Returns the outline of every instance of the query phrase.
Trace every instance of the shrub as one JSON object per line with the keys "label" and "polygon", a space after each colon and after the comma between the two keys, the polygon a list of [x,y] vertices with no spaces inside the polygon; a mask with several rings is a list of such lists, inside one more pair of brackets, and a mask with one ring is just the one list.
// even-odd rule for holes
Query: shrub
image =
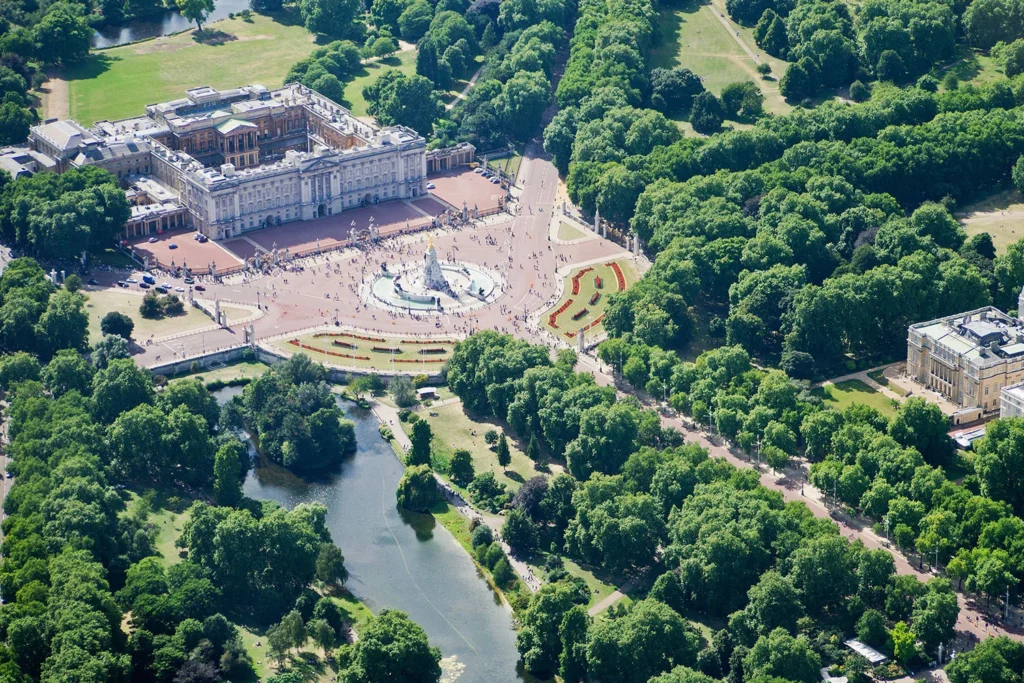
{"label": "shrub", "polygon": [[869,99],[871,95],[870,89],[862,82],[858,80],[852,83],[850,87],[850,98],[856,102],[863,102]]}

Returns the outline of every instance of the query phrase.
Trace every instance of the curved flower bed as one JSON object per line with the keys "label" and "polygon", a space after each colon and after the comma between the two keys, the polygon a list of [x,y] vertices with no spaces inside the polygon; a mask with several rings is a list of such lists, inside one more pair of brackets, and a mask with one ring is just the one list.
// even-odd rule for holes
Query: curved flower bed
{"label": "curved flower bed", "polygon": [[355,339],[361,341],[386,343],[387,339],[378,337],[364,336],[346,332],[318,332],[313,335],[314,338],[330,337],[341,337]]}
{"label": "curved flower bed", "polygon": [[296,346],[302,349],[335,357],[366,361],[371,361],[369,357],[333,351],[312,346],[311,345],[303,344],[298,339],[288,340],[289,344]]}
{"label": "curved flower bed", "polygon": [[589,308],[584,308],[572,315],[572,321],[576,321],[580,319],[589,313]]}
{"label": "curved flower bed", "polygon": [[604,315],[603,313],[597,317],[597,318],[581,328],[579,331],[566,332],[564,333],[566,337],[572,339],[576,337],[578,333],[580,331],[588,331],[602,322]]}
{"label": "curved flower bed", "polygon": [[597,303],[599,300],[601,296],[601,292],[595,292],[592,296],[589,301],[589,305],[593,305]]}
{"label": "curved flower bed", "polygon": [[617,262],[611,262],[604,265],[611,268],[616,276],[618,291],[624,291],[626,288],[626,280],[621,268]]}
{"label": "curved flower bed", "polygon": [[562,304],[557,311],[549,315],[548,324],[552,327],[558,329],[557,320],[558,316],[574,304],[574,299],[570,298]]}
{"label": "curved flower bed", "polygon": [[586,267],[575,274],[572,278],[572,294],[576,295],[580,293],[580,283],[584,275],[594,270],[592,267]]}

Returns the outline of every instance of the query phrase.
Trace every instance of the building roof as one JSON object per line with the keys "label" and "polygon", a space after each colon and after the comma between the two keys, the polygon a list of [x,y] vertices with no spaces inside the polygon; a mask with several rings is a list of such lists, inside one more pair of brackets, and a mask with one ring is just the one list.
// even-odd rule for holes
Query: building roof
{"label": "building roof", "polygon": [[50,143],[57,148],[63,151],[73,150],[89,144],[94,144],[100,142],[95,136],[75,121],[69,120],[56,120],[31,128],[32,132]]}
{"label": "building roof", "polygon": [[869,661],[872,665],[876,665],[886,660],[887,656],[856,639],[851,639],[844,642],[846,646]]}
{"label": "building roof", "polygon": [[[965,313],[911,325],[910,330],[928,338],[938,347],[942,347],[959,356],[980,366],[1004,362],[1008,359],[1024,359],[1024,321],[1007,315],[992,306]],[[932,357],[943,358],[940,353]]]}
{"label": "building roof", "polygon": [[216,126],[216,129],[219,133],[227,135],[240,129],[257,129],[256,125],[250,122],[234,118],[232,118]]}

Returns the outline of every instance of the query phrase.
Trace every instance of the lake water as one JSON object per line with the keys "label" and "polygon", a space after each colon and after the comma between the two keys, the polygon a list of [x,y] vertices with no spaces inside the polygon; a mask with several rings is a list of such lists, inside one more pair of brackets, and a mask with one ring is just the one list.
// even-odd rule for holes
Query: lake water
{"label": "lake water", "polygon": [[[394,494],[404,470],[387,442],[379,434],[377,421],[371,413],[346,403],[341,405],[355,425],[359,450],[337,472],[317,481],[306,481],[271,463],[264,463],[249,474],[244,486],[244,494],[258,500],[274,500],[289,508],[304,502],[322,502],[328,509],[327,524],[335,543],[343,550],[350,577],[345,586],[375,612],[388,607],[404,611],[427,632],[431,644],[440,648],[447,661],[444,669],[462,672],[457,683],[511,683],[525,679],[517,670],[518,657],[510,611],[493,592],[463,548],[432,516],[398,510]],[[221,403],[241,392],[236,388],[214,392]]]}
{"label": "lake water", "polygon": [[[195,27],[195,23],[187,20],[176,10],[169,9],[163,13],[146,19],[137,19],[120,24],[101,27],[93,33],[92,48],[103,48],[130,43],[144,39],[157,37],[179,32]],[[214,11],[208,17],[207,22],[216,21],[227,18],[230,13],[237,13],[250,7],[249,0],[217,0]]]}

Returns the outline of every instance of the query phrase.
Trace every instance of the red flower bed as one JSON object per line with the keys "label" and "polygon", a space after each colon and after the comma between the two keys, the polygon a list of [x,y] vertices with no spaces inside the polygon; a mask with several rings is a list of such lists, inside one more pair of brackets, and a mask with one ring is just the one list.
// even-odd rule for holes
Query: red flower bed
{"label": "red flower bed", "polygon": [[589,304],[589,305],[593,305],[597,303],[601,296],[601,292],[595,292],[590,299]]}
{"label": "red flower bed", "polygon": [[625,278],[620,266],[617,262],[610,262],[605,265],[613,270],[617,280],[618,291],[624,291],[626,288],[626,283]]}
{"label": "red flower bed", "polygon": [[558,328],[557,321],[558,316],[570,307],[574,303],[574,299],[569,298],[558,310],[549,315],[548,322],[550,326],[557,329]]}
{"label": "red flower bed", "polygon": [[580,293],[580,282],[583,276],[589,272],[590,272],[594,269],[592,267],[588,267],[581,270],[574,275],[572,279],[572,294],[576,295]]}
{"label": "red flower bed", "polygon": [[384,338],[357,335],[352,333],[344,332],[319,332],[314,334],[314,338],[329,337],[342,337],[371,342],[385,342],[388,340]]}
{"label": "red flower bed", "polygon": [[[603,318],[605,317],[603,313],[597,317],[597,318],[581,328],[580,327],[581,331],[588,331],[602,322]],[[564,332],[565,336],[571,339],[576,337],[578,332],[574,331],[575,332]]]}
{"label": "red flower bed", "polygon": [[288,343],[299,347],[302,349],[316,352],[331,356],[366,361],[372,360],[368,357],[322,349],[309,345],[303,344],[298,340],[289,340]]}
{"label": "red flower bed", "polygon": [[[427,345],[439,343],[438,339],[427,339],[423,340],[417,339],[404,339],[399,343],[406,344],[410,344]],[[452,343],[452,341],[447,339],[439,340],[442,342]]]}
{"label": "red flower bed", "polygon": [[436,358],[425,358],[421,359],[417,358],[413,358],[405,359],[400,358],[393,361],[396,363],[417,363],[419,364],[444,362],[444,359]]}
{"label": "red flower bed", "polygon": [[596,275],[594,281],[595,287],[599,289],[603,288],[603,281],[601,277]]}
{"label": "red flower bed", "polygon": [[587,308],[583,308],[572,316],[572,321],[576,321],[580,319],[590,312]]}
{"label": "red flower bed", "polygon": [[357,349],[356,345],[351,343],[337,340],[334,340],[330,343],[334,346],[351,349]]}

